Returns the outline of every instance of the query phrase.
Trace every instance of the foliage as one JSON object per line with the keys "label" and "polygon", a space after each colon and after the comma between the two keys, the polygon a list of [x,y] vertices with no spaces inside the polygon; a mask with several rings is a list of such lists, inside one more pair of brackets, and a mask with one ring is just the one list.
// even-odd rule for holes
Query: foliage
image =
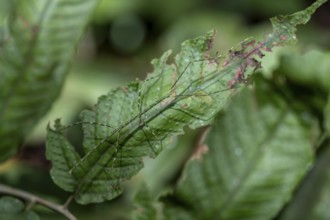
{"label": "foliage", "polygon": [[23,210],[25,209],[25,205],[19,200],[11,197],[4,197],[0,198],[0,219],[15,220],[38,220],[40,219],[34,212]]}
{"label": "foliage", "polygon": [[93,111],[84,110],[80,115],[84,136],[83,145],[85,154],[81,157],[65,137],[63,132],[65,128],[58,119],[55,123],[55,130],[49,128],[47,143],[47,157],[52,161],[53,165],[51,172],[53,180],[63,189],[74,193],[76,200],[80,203],[100,202],[112,199],[122,192],[120,184],[135,175],[143,166],[142,157],[146,156],[155,157],[166,144],[170,141],[172,136],[182,133],[183,127],[188,125],[192,128],[204,126],[210,123],[216,113],[224,107],[234,88],[238,91],[237,85],[245,80],[245,73],[249,68],[260,69],[260,64],[257,59],[264,56],[263,51],[271,51],[271,47],[294,42],[296,38],[295,33],[297,25],[306,23],[321,2],[316,2],[314,5],[304,11],[296,13],[290,16],[283,16],[272,19],[274,30],[263,42],[257,43],[253,40],[242,41],[240,50],[230,52],[228,58],[220,69],[218,59],[209,56],[212,43],[212,31],[204,36],[183,43],[181,51],[175,58],[175,63],[171,65],[166,64],[171,52],[166,52],[160,59],[153,61],[154,73],[150,74],[144,82],[137,81],[128,84],[127,88],[112,90],[108,95],[100,97],[98,103]]}
{"label": "foliage", "polygon": [[[281,215],[281,220],[298,219],[306,220],[311,219],[327,219],[330,217],[327,209],[329,202],[329,179],[330,181],[329,174],[329,161],[330,151],[329,144],[326,144],[326,146],[315,165],[311,173],[307,177],[305,181],[300,186],[296,195]],[[304,199],[308,197],[308,200]]]}
{"label": "foliage", "polygon": [[[280,66],[278,71],[286,72],[289,79],[299,82],[302,84],[309,85],[322,88],[323,90],[328,91],[330,87],[330,75],[328,74],[330,70],[330,63],[328,62],[330,58],[330,54],[317,50],[307,51],[302,57],[297,51],[295,52],[291,51],[291,54],[285,54],[281,57]],[[309,74],[314,71],[313,75]]]}
{"label": "foliage", "polygon": [[[327,0],[319,0],[305,10],[291,15],[272,18],[273,32],[265,36],[262,41],[247,39],[241,42],[239,46],[231,49],[226,57],[213,53],[214,31],[183,43],[180,51],[173,59],[169,50],[159,58],[152,61],[154,71],[143,81],[136,80],[123,88],[117,88],[100,97],[92,110],[82,110],[78,122],[64,126],[59,118],[47,130],[46,156],[52,163],[50,174],[55,184],[71,194],[64,206],[57,205],[18,190],[9,192],[2,185],[0,192],[19,197],[50,208],[70,219],[77,219],[66,209],[73,199],[80,204],[103,202],[114,199],[123,192],[123,184],[137,174],[144,166],[144,157],[154,158],[171,144],[176,136],[184,133],[185,129],[194,129],[206,126],[212,127],[204,142],[204,132],[198,142],[195,151],[183,169],[179,179],[170,191],[154,194],[144,185],[136,198],[137,209],[132,214],[134,219],[260,219],[286,218],[296,211],[292,207],[283,208],[290,199],[301,180],[307,173],[315,158],[315,151],[321,149],[328,135],[329,123],[329,103],[324,113],[325,122],[313,113],[323,111],[325,103],[323,97],[309,98],[302,102],[297,99],[298,95],[291,89],[288,81],[297,79],[296,55],[285,55],[273,75],[267,80],[253,73],[260,72],[263,57],[275,47],[296,43],[296,26],[309,22],[310,16]],[[1,160],[7,159],[14,153],[22,140],[40,117],[45,114],[59,93],[77,42],[97,1],[58,0],[52,1],[35,0],[31,2],[19,1],[10,16],[3,20],[1,28],[0,72],[1,82],[0,116]],[[80,125],[83,130],[82,150],[71,143],[66,133],[69,128]],[[23,205],[18,199],[2,197],[0,208],[12,207],[15,202],[18,209],[10,209],[6,218],[22,212]],[[328,77],[326,69],[314,66],[317,70],[317,79],[313,83],[319,85],[327,92],[329,84],[322,82]],[[320,205],[317,211],[309,214],[316,217],[324,216],[324,208]],[[318,63],[327,63],[327,55],[321,53],[307,56],[323,58]],[[314,80],[306,73],[301,82],[307,84]],[[23,214],[32,219],[38,219],[33,212],[28,211]],[[322,131],[322,140],[316,145]],[[319,196],[321,203],[326,197]],[[245,85],[255,84],[253,88]],[[318,100],[322,104],[314,105]],[[282,209],[282,215],[277,216]]]}
{"label": "foliage", "polygon": [[15,154],[23,139],[35,124],[50,108],[55,98],[57,98],[69,67],[71,58],[75,50],[75,45],[85,27],[91,12],[97,1],[93,1],[87,0],[78,2],[74,0],[67,1],[65,0],[48,1],[39,0],[27,1],[21,0],[16,2],[15,10],[1,23],[0,36],[0,85],[1,89],[0,94],[0,137],[1,141],[0,150],[0,162]]}
{"label": "foliage", "polygon": [[[284,101],[280,93],[276,94],[270,87],[270,83],[259,79],[255,80],[256,88],[252,90],[247,88],[237,96],[233,98],[232,102],[224,114],[220,114],[215,121],[206,139],[205,144],[198,146],[190,162],[186,164],[184,175],[172,193],[160,199],[166,204],[164,210],[165,219],[175,219],[179,212],[182,219],[272,219],[289,199],[297,184],[305,174],[312,162],[313,154],[310,138],[311,127],[302,121],[289,103]],[[273,97],[267,97],[271,91]]]}

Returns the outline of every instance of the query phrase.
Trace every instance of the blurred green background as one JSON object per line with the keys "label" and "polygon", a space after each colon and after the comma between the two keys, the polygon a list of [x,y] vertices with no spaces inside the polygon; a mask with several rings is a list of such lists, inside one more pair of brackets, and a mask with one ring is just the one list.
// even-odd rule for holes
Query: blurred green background
{"label": "blurred green background", "polygon": [[[82,38],[61,96],[53,106],[52,110],[36,127],[27,139],[26,146],[20,153],[18,157],[0,166],[0,181],[29,191],[58,202],[63,203],[68,195],[53,184],[48,173],[50,165],[44,158],[44,142],[47,123],[59,117],[66,123],[71,123],[76,120],[80,111],[85,108],[92,108],[100,95],[105,94],[111,89],[120,86],[137,78],[144,79],[147,73],[152,72],[150,61],[169,49],[178,50],[182,41],[199,36],[212,29],[216,30],[215,50],[222,54],[226,54],[229,49],[248,37],[253,37],[260,39],[269,32],[271,27],[268,18],[281,14],[289,14],[304,8],[313,2],[309,0],[279,0],[275,1],[255,0],[172,0],[162,1],[140,0],[102,0],[99,5],[85,34]],[[189,131],[186,136],[173,140],[173,146],[169,146],[156,160],[146,159],[146,169],[129,183],[125,194],[117,199],[107,203],[84,206],[73,205],[72,210],[80,219],[127,219],[128,210],[132,209],[132,195],[142,179],[146,178],[154,192],[170,183],[177,175],[189,152],[189,148],[176,146],[188,146],[194,143],[195,132]],[[299,43],[294,47],[277,50],[265,59],[265,72],[270,74],[277,64],[281,50],[307,50],[321,48],[326,51],[330,49],[330,2],[318,10],[312,20],[306,27],[302,27],[298,33]],[[0,0],[0,19],[5,19],[6,15],[14,3],[9,0]],[[40,213],[48,219],[65,219],[44,209],[40,209]],[[79,146],[80,140],[80,135],[74,135],[72,142]],[[79,129],[72,129],[72,134],[79,133]],[[170,154],[171,160],[166,159]]]}

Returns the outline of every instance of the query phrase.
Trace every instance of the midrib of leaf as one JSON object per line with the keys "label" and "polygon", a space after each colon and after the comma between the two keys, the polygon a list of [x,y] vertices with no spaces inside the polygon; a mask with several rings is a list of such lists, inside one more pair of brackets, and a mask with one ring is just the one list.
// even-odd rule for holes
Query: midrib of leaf
{"label": "midrib of leaf", "polygon": [[[135,133],[146,127],[148,123],[165,111],[169,109],[178,102],[186,98],[194,95],[199,89],[206,89],[216,83],[225,76],[231,77],[230,73],[241,65],[247,59],[256,55],[256,53],[265,47],[269,48],[274,47],[273,43],[277,43],[281,44],[280,36],[283,36],[286,32],[285,28],[281,30],[283,31],[273,35],[250,50],[247,54],[237,61],[231,63],[224,69],[218,72],[214,72],[206,76],[202,79],[198,79],[194,80],[167,104],[159,108],[153,109],[163,101],[172,96],[172,94],[176,92],[176,88],[177,84],[175,83],[171,91],[161,98],[156,101],[141,112],[135,115],[128,121],[117,128],[98,146],[93,150],[87,153],[81,161],[77,165],[72,168],[71,172],[74,174],[77,167],[80,172],[79,166],[93,154],[94,162],[90,168],[89,172],[85,172],[78,184],[77,193],[86,180],[92,180],[102,172],[103,167],[99,166],[101,160],[107,162],[101,162],[106,164],[115,159],[119,150],[124,147],[126,143],[133,137]],[[118,146],[113,154],[109,154],[109,151],[112,151],[114,146],[109,146],[108,141],[116,134],[123,130],[126,130],[127,127],[135,127],[122,136],[121,134]],[[189,88],[190,90],[192,85],[200,80],[206,80],[202,88],[192,87],[195,89],[190,94],[184,94]],[[139,118],[149,113],[151,110],[151,114],[147,116],[148,120],[145,120],[143,124],[139,124]],[[95,151],[99,152],[95,158],[94,150]],[[223,92],[221,91],[213,91],[213,93]],[[89,187],[88,183],[85,187]],[[232,88],[228,88],[229,91]],[[175,82],[179,82],[179,80]]]}
{"label": "midrib of leaf", "polygon": [[[176,103],[186,98],[194,95],[200,88],[196,88],[189,94],[184,94],[184,92],[191,88],[191,85],[202,79],[196,79],[189,84],[186,88],[169,103],[159,108],[153,109],[159,104],[166,99],[170,97],[174,93],[176,88],[149,106],[142,112],[134,116],[128,121],[113,131],[104,141],[105,144],[102,143],[94,149],[99,153],[95,158],[94,150],[89,152],[85,156],[77,165],[72,168],[73,175],[77,167],[80,172],[79,167],[85,159],[88,160],[89,156],[93,154],[95,161],[87,172],[82,176],[80,181],[78,181],[78,185],[76,193],[78,193],[83,184],[84,188],[88,188],[93,180],[102,172],[103,167],[98,164],[107,164],[116,158],[117,154],[134,135],[137,132],[146,127],[149,121],[151,121],[165,111],[172,108],[171,107]],[[205,80],[203,87],[205,89],[217,82],[222,78],[228,75],[229,77],[231,72],[237,68],[247,59],[253,56],[264,47],[273,47],[275,43],[281,43],[280,36],[283,36],[286,32],[285,28],[283,31],[274,35],[258,45],[236,62],[231,62],[226,68],[219,72],[207,75],[203,80]],[[128,127],[134,127],[134,128],[122,136],[120,138],[118,146],[109,146],[107,141],[120,131],[124,130]],[[151,111],[152,111],[150,115],[147,116],[148,119],[141,125],[138,120],[143,115],[147,115]],[[244,177],[248,178],[249,172],[247,169],[246,177],[244,174],[242,181],[244,181]],[[112,147],[116,147],[114,154],[109,153],[113,151]],[[131,126],[134,122],[135,126]],[[89,182],[86,185],[85,181]],[[213,91],[216,93],[220,91]],[[250,172],[252,172],[251,168]]]}
{"label": "midrib of leaf", "polygon": [[[185,98],[180,96],[176,99],[165,105],[160,107],[159,109],[154,109],[153,108],[172,95],[175,90],[170,92],[149,106],[142,112],[134,116],[128,121],[113,131],[100,145],[95,148],[95,151],[99,152],[94,163],[91,167],[90,172],[86,172],[85,174],[78,183],[78,185],[76,193],[78,193],[82,185],[86,180],[95,178],[102,172],[103,167],[98,166],[99,162],[106,160],[105,164],[112,160],[117,156],[117,152],[133,137],[135,133],[147,126],[144,124],[147,124],[163,112],[170,108],[177,102]],[[113,154],[109,154],[108,150],[111,151],[113,146],[109,146],[107,140],[112,138],[116,134],[128,127],[134,127],[128,132],[122,136],[120,136],[120,141],[118,141],[118,146]],[[152,116],[151,116],[141,124],[139,120],[142,115],[146,114],[153,109]],[[77,165],[73,167],[71,171],[74,172],[75,168],[76,168],[94,152],[94,150],[89,152],[85,156]],[[88,187],[91,182],[84,187]],[[184,91],[190,88],[188,87]],[[134,125],[132,126],[132,122]]]}
{"label": "midrib of leaf", "polygon": [[[82,176],[80,181],[78,181],[78,185],[77,189],[75,193],[78,193],[85,181],[89,179],[92,180],[99,175],[102,171],[103,167],[99,166],[100,161],[107,161],[101,163],[108,164],[112,160],[116,158],[118,153],[125,145],[137,132],[147,127],[148,122],[152,121],[154,119],[162,113],[172,107],[178,102],[188,97],[192,96],[197,89],[190,94],[181,95],[191,87],[187,86],[181,93],[175,97],[175,99],[157,109],[152,109],[163,101],[172,96],[175,91],[175,89],[153,103],[140,113],[139,113],[134,116],[128,121],[116,129],[98,146],[93,150],[87,153],[83,159],[75,166],[74,166],[70,172],[74,173],[76,168],[80,169],[79,168],[82,162],[88,158],[95,151],[99,152],[98,153],[96,158],[94,154],[95,161],[88,172],[87,172]],[[119,137],[118,145],[116,148],[114,153],[112,154],[108,151],[112,151],[113,145],[109,147],[108,142],[113,136],[128,127],[133,127],[133,129],[129,129],[129,132]],[[146,114],[151,111],[151,113],[144,122],[141,124],[139,120],[141,116]],[[88,181],[89,183],[83,187],[88,188],[92,181]],[[171,131],[163,131],[168,133]],[[201,79],[195,80],[197,81]]]}
{"label": "midrib of leaf", "polygon": [[281,126],[284,119],[288,111],[288,107],[285,108],[287,109],[282,110],[282,111],[273,127],[268,130],[267,134],[258,146],[256,151],[251,159],[249,164],[246,168],[236,186],[231,189],[226,196],[226,197],[222,203],[224,204],[218,208],[220,209],[218,209],[213,211],[212,215],[211,213],[212,218],[209,219],[221,219],[221,216],[224,212],[234,201],[241,188],[244,188],[244,186],[247,182],[248,179],[255,170],[254,170],[262,158],[262,153],[265,145],[272,140],[276,133],[279,127]]}
{"label": "midrib of leaf", "polygon": [[[209,71],[207,75],[197,79],[192,78],[183,80],[185,88],[180,87],[179,83],[181,74],[174,85],[179,87],[170,90],[166,95],[160,98],[150,97],[157,100],[155,101],[148,100],[153,104],[149,104],[141,111],[128,116],[128,120],[117,124],[116,128],[112,127],[111,133],[103,137],[101,142],[97,142],[96,147],[95,145],[89,146],[83,158],[74,166],[64,164],[68,169],[70,174],[77,182],[75,193],[84,196],[84,192],[102,172],[103,169],[107,168],[111,169],[112,164],[117,157],[117,152],[125,146],[134,136],[137,132],[146,128],[147,124],[152,121],[163,112],[172,108],[172,106],[185,99],[193,96],[198,97],[197,90],[202,90],[206,92],[207,96],[221,92],[212,87],[225,76],[224,82],[228,82],[234,78],[233,74],[241,64],[258,55],[264,50],[271,50],[271,47],[285,45],[295,40],[295,26],[299,24],[303,24],[307,22],[309,18],[304,13],[291,16],[277,18],[272,20],[274,29],[273,33],[269,35],[263,42],[252,45],[252,49],[248,52],[248,48],[243,48],[238,52],[244,52],[244,56],[237,56],[231,57],[228,65],[220,71]],[[191,117],[189,119],[182,118],[183,122],[173,126],[174,132],[168,131],[163,131],[162,137],[167,138],[171,135],[175,135],[175,131],[177,131],[187,125],[193,127],[198,127]],[[111,180],[118,181],[119,184],[128,177],[123,174],[118,177],[107,177],[101,181]],[[173,92],[179,92],[166,105],[156,108],[157,105],[171,96]],[[85,203],[93,200],[92,196],[101,192],[97,190],[93,195],[86,199],[80,200]],[[102,187],[102,193],[112,193],[108,185],[104,190]],[[319,0],[310,7],[318,7],[323,1]],[[147,140],[141,140],[141,144],[144,148]],[[247,64],[242,72],[246,72],[249,66]],[[133,154],[129,157],[143,159]],[[217,110],[221,109],[224,105],[216,106]],[[228,94],[224,94],[222,99],[228,98]],[[139,123],[139,118],[143,118],[143,123]],[[99,120],[97,115],[92,120]],[[191,92],[185,93],[189,89],[193,88]],[[95,135],[95,131],[87,131]],[[227,90],[232,89],[222,85]],[[170,121],[165,118],[161,118],[164,121]],[[119,135],[116,141],[114,135]],[[56,160],[59,159],[55,157],[50,160]],[[119,104],[114,103],[110,100],[111,104]],[[206,113],[202,116],[209,116]],[[177,67],[175,70],[181,71]],[[199,104],[204,103],[199,100]],[[296,15],[300,16],[298,20]],[[153,85],[145,84],[151,87]],[[199,80],[203,80],[202,84]],[[62,134],[62,132],[54,131]]]}
{"label": "midrib of leaf", "polygon": [[[8,93],[7,98],[4,99],[3,107],[0,110],[0,121],[1,121],[4,115],[4,113],[7,109],[12,99],[15,95],[15,91],[16,91],[20,84],[24,79],[26,75],[29,71],[29,69],[34,59],[33,53],[36,45],[37,45],[40,34],[40,31],[35,31],[31,42],[25,56],[24,57],[24,64],[20,67],[21,73],[19,77],[14,81],[9,92]],[[37,27],[42,27],[42,23],[44,22],[44,18],[50,6],[53,1],[51,0],[47,0],[40,16],[37,23],[36,24]]]}

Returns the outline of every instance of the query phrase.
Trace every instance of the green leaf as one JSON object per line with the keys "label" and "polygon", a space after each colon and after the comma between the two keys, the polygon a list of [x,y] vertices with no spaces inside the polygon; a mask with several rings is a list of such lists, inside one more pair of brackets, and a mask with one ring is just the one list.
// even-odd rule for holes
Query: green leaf
{"label": "green leaf", "polygon": [[8,15],[11,11],[13,7],[13,4],[16,4],[12,2],[14,1],[6,0],[4,0],[0,2],[0,25],[3,21]]}
{"label": "green leaf", "polygon": [[69,67],[71,58],[75,50],[75,46],[84,29],[97,0],[32,0],[28,1],[22,0],[18,0],[12,13],[1,23],[0,32],[0,135],[0,162],[6,159],[14,154],[25,135],[29,132],[36,123],[49,109],[54,100],[58,95]]}
{"label": "green leaf", "polygon": [[280,59],[280,65],[276,71],[282,73],[290,79],[296,82],[303,84],[317,87],[321,88],[326,91],[330,91],[330,53],[317,50],[313,50],[301,55],[300,53],[291,51],[282,55]]}
{"label": "green leaf", "polygon": [[318,220],[329,219],[330,219],[329,207],[330,205],[330,153],[330,147],[328,144],[327,149],[327,151],[324,156],[324,157],[320,159],[320,167],[317,167],[322,170],[320,171],[322,172],[318,173],[323,181],[324,182],[320,183],[324,185],[318,190],[320,191],[317,203],[314,207],[312,214],[312,219]]}
{"label": "green leaf", "polygon": [[[53,163],[53,167],[50,172],[52,178],[54,182],[62,188],[67,191],[72,191],[76,189],[77,185],[76,181],[68,172],[73,168],[76,163],[78,163],[81,158],[76,152],[71,144],[64,138],[63,134],[49,129],[48,135],[47,137],[49,142],[54,142],[54,147],[47,150],[46,155],[47,158],[54,158],[52,162]],[[56,129],[61,130],[62,126],[58,119],[55,123]]]}
{"label": "green leaf", "polygon": [[[228,73],[218,85],[212,83],[207,88],[201,77],[208,78],[214,77],[219,65],[215,60],[206,60],[208,49],[213,34],[211,31],[208,35],[185,42],[180,54],[176,56],[176,64],[166,64],[170,52],[165,53],[159,60],[153,60],[155,71],[143,82],[131,82],[127,88],[113,90],[107,95],[100,97],[94,111],[85,110],[81,113],[84,135],[83,143],[85,155],[68,173],[72,179],[77,181],[76,199],[81,203],[96,202],[114,198],[121,193],[120,183],[137,173],[143,167],[142,156],[155,157],[166,143],[171,140],[171,136],[182,133],[182,129],[186,124],[195,127],[209,123],[212,115],[216,113],[217,109],[223,106],[232,93],[227,86],[229,75]],[[63,129],[58,127],[53,130],[49,128],[49,134],[58,134],[59,140],[47,138],[47,152],[58,147],[57,141],[64,140]],[[48,158],[54,161],[60,160],[63,155],[47,153]],[[218,91],[222,87],[224,91],[220,93],[209,94],[208,90]],[[218,100],[217,103],[211,100]]]}
{"label": "green leaf", "polygon": [[302,11],[300,11],[291,15],[282,16],[278,16],[271,19],[271,21],[273,25],[274,30],[274,34],[280,36],[282,42],[290,43],[294,43],[298,40],[297,39],[295,34],[297,26],[305,24],[310,20],[311,16],[316,10],[318,8],[328,0],[317,0],[309,7]]}
{"label": "green leaf", "polygon": [[[242,42],[239,49],[230,51],[227,59],[220,66],[219,57],[212,57],[209,52],[212,47],[213,32],[183,43],[180,53],[176,55],[172,64],[167,63],[171,51],[166,52],[160,59],[153,60],[154,71],[142,82],[138,81],[130,83],[127,87],[113,90],[106,95],[100,97],[94,109],[83,111],[80,116],[84,136],[83,143],[84,153],[79,161],[73,165],[75,161],[63,160],[62,157],[78,159],[78,155],[66,140],[63,132],[66,126],[56,126],[48,129],[49,135],[47,139],[47,158],[53,162],[53,170],[61,170],[60,174],[52,171],[53,179],[61,180],[69,179],[70,184],[57,182],[58,185],[73,192],[78,203],[84,204],[94,202],[100,202],[114,198],[122,192],[122,183],[137,173],[143,166],[142,158],[146,156],[154,157],[170,142],[172,137],[182,133],[185,126],[195,128],[210,124],[215,114],[224,108],[231,97],[242,89],[242,85],[253,71],[261,67],[259,60],[263,56],[263,51],[271,51],[272,47],[291,43],[286,38],[293,38],[296,24],[301,24],[287,19],[290,25],[278,19],[273,21],[274,33],[267,36],[264,41],[259,42],[249,39]],[[50,153],[61,146],[63,150],[57,154]],[[313,11],[308,9],[301,13],[307,15]],[[56,142],[64,143],[63,147]],[[64,179],[61,175],[66,172]]]}
{"label": "green leaf", "polygon": [[31,211],[27,211],[23,209],[25,209],[25,205],[19,200],[15,198],[5,196],[0,198],[0,219],[7,220],[40,220],[40,219],[37,214]]}
{"label": "green leaf", "polygon": [[327,143],[318,155],[317,161],[316,161],[314,167],[310,170],[309,174],[302,183],[293,198],[290,202],[282,212],[278,219],[279,220],[290,220],[292,219],[307,220],[311,219],[316,220],[330,219],[329,209],[330,201],[330,171],[329,173],[330,165],[330,145]]}
{"label": "green leaf", "polygon": [[137,206],[132,214],[132,219],[135,220],[157,220],[157,212],[156,203],[152,196],[150,191],[147,186],[144,183],[140,188],[136,196],[135,197],[135,202],[136,206]]}
{"label": "green leaf", "polygon": [[324,110],[324,116],[325,120],[324,121],[325,124],[324,125],[328,134],[328,138],[330,135],[330,95],[329,93],[328,100],[328,101]]}
{"label": "green leaf", "polygon": [[166,219],[176,219],[174,215],[186,216],[179,219],[246,219],[261,220],[272,219],[289,199],[293,191],[312,163],[313,157],[312,147],[310,143],[310,127],[304,125],[297,114],[290,108],[290,104],[284,102],[283,98],[270,89],[267,83],[257,80],[255,90],[246,89],[234,98],[226,112],[217,118],[206,140],[205,145],[201,145],[190,162],[186,166],[181,180],[173,193],[162,199],[165,203],[164,211]]}

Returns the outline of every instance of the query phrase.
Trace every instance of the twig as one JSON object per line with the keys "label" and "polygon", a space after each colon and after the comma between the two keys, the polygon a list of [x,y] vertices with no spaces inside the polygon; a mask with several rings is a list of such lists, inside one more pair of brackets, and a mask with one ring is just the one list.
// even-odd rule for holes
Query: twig
{"label": "twig", "polygon": [[59,213],[66,217],[67,219],[72,220],[77,220],[77,218],[68,210],[66,205],[62,206],[43,199],[39,197],[24,191],[17,189],[1,184],[0,185],[0,194],[2,194],[11,195],[28,201],[33,204],[37,204],[42,205]]}
{"label": "twig", "polygon": [[67,200],[63,206],[63,208],[67,209],[70,204],[72,201],[74,197],[74,195],[71,195]]}

